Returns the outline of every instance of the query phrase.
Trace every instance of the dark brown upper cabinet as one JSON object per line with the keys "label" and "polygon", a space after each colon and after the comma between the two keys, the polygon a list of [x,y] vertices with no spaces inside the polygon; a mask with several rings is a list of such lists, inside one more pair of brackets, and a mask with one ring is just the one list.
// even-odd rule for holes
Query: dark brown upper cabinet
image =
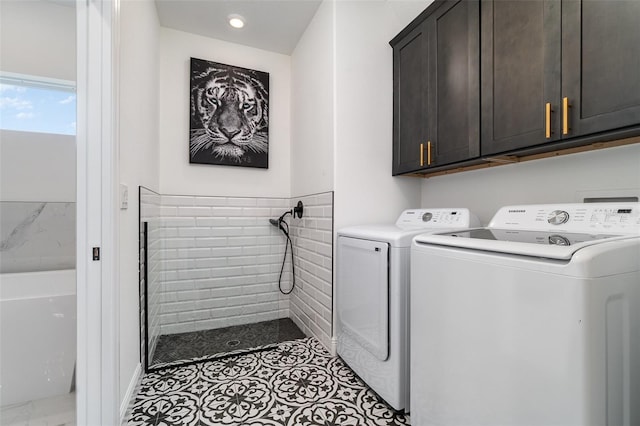
{"label": "dark brown upper cabinet", "polygon": [[444,165],[470,159],[478,156],[480,152],[479,145],[480,133],[479,110],[480,106],[479,77],[479,5],[478,1],[461,0],[443,4],[428,18],[429,44],[428,100],[429,136],[431,155],[427,162],[429,167]]}
{"label": "dark brown upper cabinet", "polygon": [[563,0],[562,5],[562,96],[569,106],[563,137],[581,136],[640,124],[640,0]]}
{"label": "dark brown upper cabinet", "polygon": [[549,144],[549,150],[553,150],[556,142],[640,124],[640,32],[637,27],[640,20],[640,0],[556,0],[534,1],[482,0],[481,5],[481,125],[482,131],[481,152],[483,156],[515,152],[519,150]]}
{"label": "dark brown upper cabinet", "polygon": [[428,94],[427,90],[428,60],[428,47],[426,25],[423,23],[410,32],[394,46],[393,57],[394,65],[393,69],[394,77],[393,156],[393,175],[415,171],[421,168],[420,155],[421,144],[423,149],[427,139],[427,102]]}
{"label": "dark brown upper cabinet", "polygon": [[574,148],[593,149],[624,140],[631,144],[640,131],[640,0],[436,0],[389,43],[393,48],[394,72],[393,174],[417,173],[426,175],[454,169],[515,161],[511,157],[526,157],[571,152]]}
{"label": "dark brown upper cabinet", "polygon": [[482,0],[481,7],[481,83],[482,97],[481,122],[482,134],[481,151],[483,155],[493,154],[550,142],[560,138],[558,114],[558,103],[560,99],[560,70],[561,66],[560,25],[560,4],[556,1],[526,1]]}
{"label": "dark brown upper cabinet", "polygon": [[427,9],[428,15],[422,14],[404,31],[391,41],[394,53],[394,115],[393,138],[393,175],[428,169],[465,160],[479,156],[479,5],[477,1],[460,1],[436,2],[433,8]]}

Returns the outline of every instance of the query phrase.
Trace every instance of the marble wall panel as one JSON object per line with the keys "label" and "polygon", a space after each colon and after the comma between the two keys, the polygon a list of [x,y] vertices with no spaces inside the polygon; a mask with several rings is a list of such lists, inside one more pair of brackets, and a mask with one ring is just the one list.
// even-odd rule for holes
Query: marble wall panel
{"label": "marble wall panel", "polygon": [[76,241],[76,204],[69,202],[4,202],[0,203],[0,273],[13,273],[71,269],[75,269]]}

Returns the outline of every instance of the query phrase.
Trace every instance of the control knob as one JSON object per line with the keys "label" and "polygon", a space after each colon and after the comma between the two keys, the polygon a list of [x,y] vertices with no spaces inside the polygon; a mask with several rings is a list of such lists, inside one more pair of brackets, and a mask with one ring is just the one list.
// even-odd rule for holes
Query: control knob
{"label": "control knob", "polygon": [[571,245],[569,239],[560,235],[553,235],[549,236],[549,244],[552,245],[568,246]]}
{"label": "control knob", "polygon": [[548,223],[554,225],[560,225],[566,223],[569,219],[569,213],[565,211],[560,210],[556,210],[552,212],[551,212],[548,217]]}
{"label": "control knob", "polygon": [[423,214],[422,219],[423,222],[429,222],[432,218],[433,217],[432,213],[428,212],[427,212]]}

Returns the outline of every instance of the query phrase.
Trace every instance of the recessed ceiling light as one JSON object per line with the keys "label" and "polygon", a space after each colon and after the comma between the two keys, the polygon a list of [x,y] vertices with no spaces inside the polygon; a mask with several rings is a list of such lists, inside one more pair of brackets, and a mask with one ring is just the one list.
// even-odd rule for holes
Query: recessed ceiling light
{"label": "recessed ceiling light", "polygon": [[228,21],[231,26],[235,28],[243,28],[245,24],[244,19],[241,15],[233,14],[228,16]]}

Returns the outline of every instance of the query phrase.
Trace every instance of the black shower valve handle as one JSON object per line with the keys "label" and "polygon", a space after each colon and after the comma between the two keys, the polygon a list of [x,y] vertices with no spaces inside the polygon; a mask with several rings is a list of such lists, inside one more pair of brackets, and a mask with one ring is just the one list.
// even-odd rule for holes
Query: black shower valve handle
{"label": "black shower valve handle", "polygon": [[293,208],[293,215],[294,219],[297,215],[298,218],[302,218],[303,217],[303,213],[304,207],[302,201],[298,201],[297,205]]}

